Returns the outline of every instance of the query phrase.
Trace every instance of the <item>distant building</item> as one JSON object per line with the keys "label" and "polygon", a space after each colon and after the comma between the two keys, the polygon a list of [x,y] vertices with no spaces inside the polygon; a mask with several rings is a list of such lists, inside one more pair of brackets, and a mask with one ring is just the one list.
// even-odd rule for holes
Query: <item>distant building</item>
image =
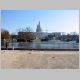
{"label": "distant building", "polygon": [[35,32],[36,38],[37,38],[41,39],[48,35],[48,33],[47,32],[43,32],[41,28],[40,21],[39,22],[37,26],[36,33]]}
{"label": "distant building", "polygon": [[61,36],[61,32],[52,32],[54,33],[43,32],[40,25],[40,20],[37,26],[36,33],[35,32],[36,38],[37,38],[41,39],[46,37],[51,34],[52,35],[54,35],[55,39],[56,39]]}
{"label": "distant building", "polygon": [[54,38],[57,38],[61,36],[61,32],[52,32],[54,33],[50,33],[56,37]]}
{"label": "distant building", "polygon": [[42,30],[40,24],[40,20],[37,26],[36,32],[39,32],[37,33],[41,32],[42,32]]}
{"label": "distant building", "polygon": [[76,32],[70,32],[70,35],[78,35],[78,33]]}

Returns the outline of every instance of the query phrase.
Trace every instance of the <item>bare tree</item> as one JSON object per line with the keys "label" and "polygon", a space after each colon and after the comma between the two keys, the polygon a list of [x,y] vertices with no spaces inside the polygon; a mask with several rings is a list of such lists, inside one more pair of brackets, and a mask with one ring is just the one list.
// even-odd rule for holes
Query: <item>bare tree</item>
{"label": "bare tree", "polygon": [[18,32],[18,38],[24,41],[30,41],[34,39],[35,38],[34,33],[33,33],[31,28],[30,27],[26,27],[26,29],[22,29],[22,31]]}
{"label": "bare tree", "polygon": [[30,27],[26,27],[26,32],[32,32],[32,29]]}
{"label": "bare tree", "polygon": [[2,28],[1,35],[1,40],[7,39],[6,40],[10,39],[10,35],[8,31],[3,29]]}

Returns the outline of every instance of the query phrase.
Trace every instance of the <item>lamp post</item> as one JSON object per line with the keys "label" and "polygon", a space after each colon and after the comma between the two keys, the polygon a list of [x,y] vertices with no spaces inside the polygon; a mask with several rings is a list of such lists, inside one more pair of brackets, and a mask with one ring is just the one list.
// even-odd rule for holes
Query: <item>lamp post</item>
{"label": "lamp post", "polygon": [[5,47],[7,46],[5,46],[6,44],[5,45],[6,42],[5,38],[4,37],[3,43]]}
{"label": "lamp post", "polygon": [[14,50],[13,38],[13,33],[12,36],[12,50]]}

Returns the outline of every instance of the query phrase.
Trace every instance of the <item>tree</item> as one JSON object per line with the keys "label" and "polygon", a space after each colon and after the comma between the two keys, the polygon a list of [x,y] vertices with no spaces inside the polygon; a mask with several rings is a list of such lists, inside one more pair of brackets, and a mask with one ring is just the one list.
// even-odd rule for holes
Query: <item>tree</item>
{"label": "tree", "polygon": [[10,35],[8,31],[3,29],[2,28],[1,35],[1,40],[5,40],[3,39],[8,40],[10,39]]}
{"label": "tree", "polygon": [[32,32],[32,29],[30,27],[26,27],[26,32]]}
{"label": "tree", "polygon": [[14,33],[13,33],[10,35],[12,43],[13,41],[17,41],[17,37],[19,36]]}
{"label": "tree", "polygon": [[26,27],[25,29],[21,28],[18,29],[18,32],[32,32],[34,31],[30,28],[32,27]]}
{"label": "tree", "polygon": [[55,38],[55,35],[49,34],[48,37],[48,39],[53,39],[54,36]]}
{"label": "tree", "polygon": [[35,39],[35,37],[34,33],[33,33],[31,28],[30,27],[26,27],[26,29],[23,29],[23,31],[18,32],[18,41],[22,40],[21,41],[21,42],[26,41],[33,41],[31,40]]}

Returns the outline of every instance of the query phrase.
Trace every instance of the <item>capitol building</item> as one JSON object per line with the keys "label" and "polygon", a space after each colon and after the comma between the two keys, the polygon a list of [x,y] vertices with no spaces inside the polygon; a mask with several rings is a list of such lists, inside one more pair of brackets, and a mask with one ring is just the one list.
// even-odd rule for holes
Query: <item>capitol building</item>
{"label": "capitol building", "polygon": [[36,29],[36,34],[35,32],[36,38],[37,38],[41,39],[48,35],[50,33],[44,32],[43,32],[40,24],[40,20],[39,22]]}
{"label": "capitol building", "polygon": [[42,39],[49,35],[55,35],[56,38],[60,36],[61,34],[61,32],[51,32],[53,33],[44,32],[41,27],[40,22],[40,20],[37,26],[35,36],[36,34],[36,38]]}
{"label": "capitol building", "polygon": [[39,23],[37,25],[36,32],[28,32],[25,30],[21,30],[23,31],[18,32],[18,39],[23,39],[23,37],[26,39],[29,33],[33,34],[35,37],[35,39],[40,39],[40,40],[50,37],[48,36],[52,36],[51,40],[55,40],[62,34],[59,32],[53,32],[49,33],[42,30],[41,25],[39,20]]}

